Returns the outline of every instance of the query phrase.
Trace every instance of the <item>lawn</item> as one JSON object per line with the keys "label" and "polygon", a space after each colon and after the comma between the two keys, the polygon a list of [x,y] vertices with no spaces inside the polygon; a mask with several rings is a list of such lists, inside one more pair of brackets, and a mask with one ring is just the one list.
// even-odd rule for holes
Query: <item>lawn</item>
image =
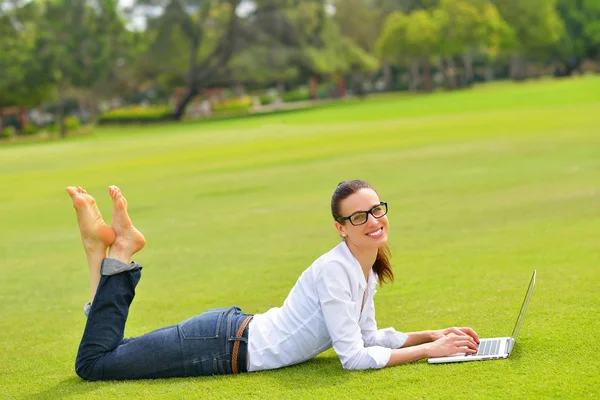
{"label": "lawn", "polygon": [[[9,399],[100,398],[328,398],[343,399],[378,398],[600,398],[599,304],[600,255],[600,77],[481,86],[472,90],[419,96],[388,96],[286,114],[225,121],[132,128],[100,128],[87,138],[0,147],[0,397]],[[428,366],[425,361],[376,371],[345,372],[332,349],[304,364],[279,370],[233,376],[123,382],[84,382],[74,374],[74,359],[85,322],[82,307],[88,294],[88,273],[72,207],[64,186],[82,185],[95,195],[106,219],[111,220],[107,185],[119,184],[129,201],[132,220],[145,235],[148,244],[136,259],[145,267],[125,333],[132,337],[184,319],[209,308],[238,305],[246,312],[259,313],[280,305],[300,274],[312,261],[338,243],[329,212],[330,196],[338,181],[357,178],[371,182],[390,205],[390,239],[397,282],[380,288],[375,299],[379,326],[407,331],[469,325],[483,337],[510,335],[533,268],[539,277],[519,339],[509,360]]]}

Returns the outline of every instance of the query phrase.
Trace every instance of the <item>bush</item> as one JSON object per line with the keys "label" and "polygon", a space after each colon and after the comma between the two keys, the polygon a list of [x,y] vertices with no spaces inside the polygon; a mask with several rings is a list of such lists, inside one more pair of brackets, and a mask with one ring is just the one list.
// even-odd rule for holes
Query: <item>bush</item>
{"label": "bush", "polygon": [[36,133],[40,130],[37,126],[32,124],[28,124],[23,130],[23,134],[26,135],[32,135]]}
{"label": "bush", "polygon": [[98,121],[99,124],[116,123],[133,123],[156,122],[168,119],[172,111],[170,107],[166,105],[158,105],[148,106],[134,105],[109,111],[103,114]]}
{"label": "bush", "polygon": [[213,104],[212,109],[214,113],[219,113],[226,112],[228,113],[234,111],[248,111],[252,105],[252,99],[249,95],[237,98],[227,100],[222,103]]}
{"label": "bush", "polygon": [[64,119],[64,123],[67,130],[74,130],[79,128],[81,124],[79,118],[75,116],[69,116]]}
{"label": "bush", "polygon": [[263,95],[258,97],[261,105],[268,105],[273,103],[275,99],[275,97],[270,95]]}
{"label": "bush", "polygon": [[[80,121],[78,117],[74,116],[69,116],[64,118],[65,129],[68,131],[77,130],[80,126]],[[49,132],[59,132],[60,130],[60,124],[57,122],[54,123],[47,128]]]}
{"label": "bush", "polygon": [[293,90],[286,93],[282,96],[282,100],[285,102],[289,102],[300,101],[310,100],[311,98],[310,92],[306,89],[295,89],[297,90]]}
{"label": "bush", "polygon": [[7,127],[1,130],[0,131],[0,138],[8,138],[14,135],[16,131],[14,127],[10,126],[11,127]]}

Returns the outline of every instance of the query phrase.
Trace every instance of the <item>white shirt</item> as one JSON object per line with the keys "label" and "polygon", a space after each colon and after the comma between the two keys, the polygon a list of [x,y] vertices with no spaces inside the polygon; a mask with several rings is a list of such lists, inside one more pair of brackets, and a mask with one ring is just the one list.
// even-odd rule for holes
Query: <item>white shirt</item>
{"label": "white shirt", "polygon": [[[357,370],[372,368],[383,368],[389,361],[392,349],[402,347],[408,336],[391,328],[377,330],[373,297],[376,292],[377,275],[371,270],[367,284],[360,265],[344,241],[330,251],[319,258],[302,274],[289,294],[281,308],[273,308],[263,314],[255,315],[249,326],[248,350],[249,372],[278,368],[299,363],[312,358],[332,346],[339,357],[344,369]],[[361,313],[362,300],[367,291],[364,307]]]}

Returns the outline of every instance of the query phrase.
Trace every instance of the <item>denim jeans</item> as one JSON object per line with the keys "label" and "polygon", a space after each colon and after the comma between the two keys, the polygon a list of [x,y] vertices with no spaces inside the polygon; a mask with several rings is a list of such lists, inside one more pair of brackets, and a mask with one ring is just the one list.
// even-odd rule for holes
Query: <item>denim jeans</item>
{"label": "denim jeans", "polygon": [[[240,341],[237,363],[240,372],[246,372],[248,327],[241,338],[235,338],[237,332],[244,319],[249,316],[236,307],[212,309],[175,325],[156,330],[139,337],[124,339],[124,329],[130,306],[135,294],[135,288],[141,277],[141,267],[135,263],[134,269],[112,275],[102,275],[98,288],[89,313],[87,322],[79,348],[75,365],[76,373],[85,380],[116,380],[179,377],[224,374],[232,374],[232,358],[233,345],[236,340]],[[103,264],[108,261],[114,263],[119,261],[105,258]]]}

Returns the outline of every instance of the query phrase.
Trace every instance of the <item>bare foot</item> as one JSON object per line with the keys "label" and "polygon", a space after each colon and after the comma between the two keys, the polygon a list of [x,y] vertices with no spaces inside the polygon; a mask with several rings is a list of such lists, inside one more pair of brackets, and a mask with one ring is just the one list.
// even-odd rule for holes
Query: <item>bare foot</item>
{"label": "bare foot", "polygon": [[86,254],[90,275],[90,291],[91,301],[94,298],[100,277],[100,270],[102,261],[106,256],[106,250],[115,240],[115,231],[105,223],[93,197],[86,192],[83,188],[70,186],[66,188],[73,201],[73,206],[75,208],[82,241]]}
{"label": "bare foot", "polygon": [[93,197],[86,192],[82,187],[75,188],[71,186],[66,188],[73,201],[73,205],[76,211],[77,218],[83,244],[85,249],[93,251],[100,249],[104,251],[115,241],[115,231],[105,223]]}
{"label": "bare foot", "polygon": [[114,242],[110,247],[108,256],[126,263],[131,262],[131,256],[142,249],[145,244],[145,239],[142,233],[133,226],[130,218],[127,212],[127,202],[125,198],[118,187],[114,186],[109,186],[109,193],[113,201],[112,228],[116,235]]}

